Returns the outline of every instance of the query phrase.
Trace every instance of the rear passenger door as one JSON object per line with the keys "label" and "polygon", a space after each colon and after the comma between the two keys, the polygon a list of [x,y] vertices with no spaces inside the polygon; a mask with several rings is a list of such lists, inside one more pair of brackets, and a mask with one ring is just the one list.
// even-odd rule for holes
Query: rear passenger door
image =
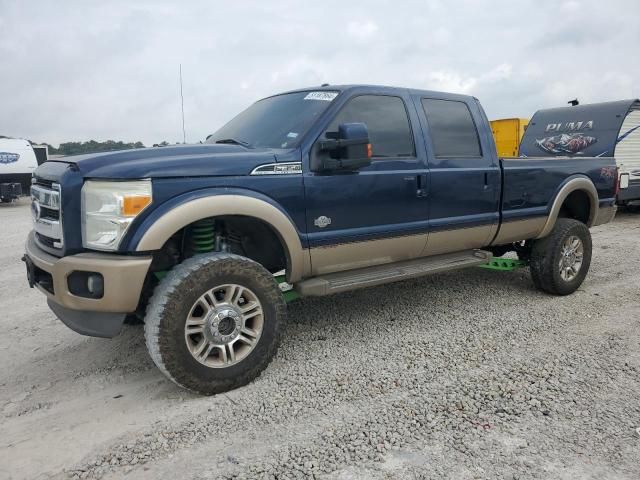
{"label": "rear passenger door", "polygon": [[316,154],[318,142],[328,137],[326,132],[335,132],[342,123],[360,122],[367,124],[373,155],[371,164],[352,173],[343,171],[320,173],[312,172],[306,167],[304,174],[308,234],[312,271],[314,275],[415,258],[421,254],[425,246],[428,220],[428,200],[420,194],[420,187],[427,183],[427,174],[424,144],[415,141],[413,129],[419,130],[419,123],[409,95],[362,94],[347,99],[312,147],[310,157]]}
{"label": "rear passenger door", "polygon": [[477,103],[463,100],[418,97],[414,99],[424,123],[426,147],[429,152],[429,236],[425,252],[429,255],[445,253],[486,246],[490,243],[497,230],[499,221],[500,169],[493,142],[480,135],[477,127],[487,121]]}

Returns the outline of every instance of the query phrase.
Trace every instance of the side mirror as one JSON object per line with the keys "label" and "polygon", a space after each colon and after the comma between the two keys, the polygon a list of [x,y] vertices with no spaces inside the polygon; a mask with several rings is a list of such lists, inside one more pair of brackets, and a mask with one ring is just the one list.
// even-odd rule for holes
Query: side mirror
{"label": "side mirror", "polygon": [[322,171],[343,170],[349,171],[358,169],[371,164],[372,149],[370,144],[367,126],[363,123],[347,123],[339,125],[337,132],[326,132],[327,139],[319,141],[320,163],[318,170]]}

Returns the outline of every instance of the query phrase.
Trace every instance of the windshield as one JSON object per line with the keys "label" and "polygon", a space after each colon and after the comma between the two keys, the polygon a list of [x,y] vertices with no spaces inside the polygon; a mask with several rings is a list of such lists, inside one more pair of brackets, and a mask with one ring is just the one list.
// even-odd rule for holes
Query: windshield
{"label": "windshield", "polygon": [[280,95],[258,101],[242,112],[212,135],[207,138],[206,143],[235,143],[251,147],[280,148],[291,148],[296,146],[306,132],[337,96],[339,92],[331,91],[307,91]]}

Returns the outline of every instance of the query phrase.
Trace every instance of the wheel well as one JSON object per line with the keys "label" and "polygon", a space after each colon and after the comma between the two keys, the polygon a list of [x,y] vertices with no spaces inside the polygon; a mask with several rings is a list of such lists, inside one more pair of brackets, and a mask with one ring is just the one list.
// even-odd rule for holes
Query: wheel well
{"label": "wheel well", "polygon": [[154,256],[153,271],[159,271],[168,270],[185,259],[198,254],[217,251],[237,254],[251,259],[259,263],[272,273],[288,269],[288,254],[283,241],[272,227],[267,223],[257,218],[239,215],[211,217],[199,220],[184,227],[171,236]]}
{"label": "wheel well", "polygon": [[575,190],[569,194],[562,204],[559,214],[559,217],[572,218],[578,220],[588,226],[591,213],[591,201],[588,193],[583,190]]}

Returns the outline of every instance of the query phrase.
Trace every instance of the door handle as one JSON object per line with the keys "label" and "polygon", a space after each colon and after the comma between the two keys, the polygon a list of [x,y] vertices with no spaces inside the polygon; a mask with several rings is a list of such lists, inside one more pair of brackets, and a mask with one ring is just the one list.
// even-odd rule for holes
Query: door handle
{"label": "door handle", "polygon": [[418,174],[416,178],[417,182],[417,186],[416,195],[419,198],[427,197],[428,195],[427,184],[427,175],[425,174]]}
{"label": "door handle", "polygon": [[484,172],[484,190],[488,190],[490,188],[488,180],[488,172]]}

